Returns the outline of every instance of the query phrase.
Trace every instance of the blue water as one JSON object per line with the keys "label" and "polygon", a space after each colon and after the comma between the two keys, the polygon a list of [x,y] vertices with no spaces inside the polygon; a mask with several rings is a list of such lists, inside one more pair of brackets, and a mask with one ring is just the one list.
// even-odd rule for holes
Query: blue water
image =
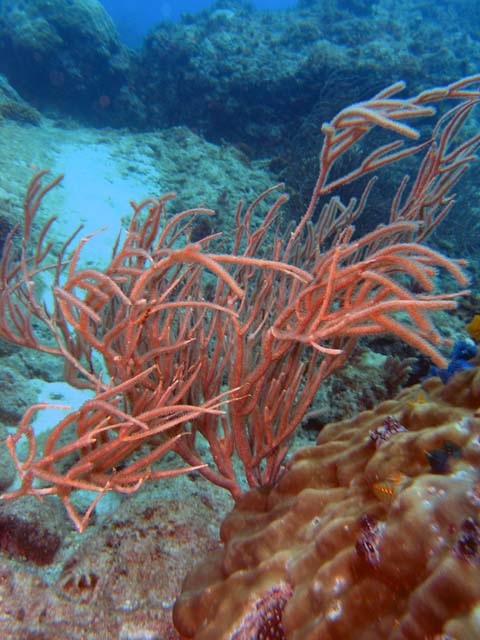
{"label": "blue water", "polygon": [[[102,4],[115,22],[121,38],[125,44],[134,47],[139,47],[144,36],[153,25],[162,20],[178,21],[182,13],[196,13],[213,5],[214,0],[178,0],[174,1],[162,0],[101,0]],[[288,8],[297,5],[296,0],[253,0],[252,5],[259,9],[275,10]]]}

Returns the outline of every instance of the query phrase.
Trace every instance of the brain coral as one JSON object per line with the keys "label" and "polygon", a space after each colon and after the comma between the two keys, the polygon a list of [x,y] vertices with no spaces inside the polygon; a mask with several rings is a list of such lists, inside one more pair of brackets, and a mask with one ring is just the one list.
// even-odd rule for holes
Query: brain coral
{"label": "brain coral", "polygon": [[225,547],[218,556],[212,557],[187,578],[174,610],[174,621],[183,638],[199,640],[370,640],[474,640],[480,637],[480,368],[459,373],[445,387],[437,377],[402,392],[395,400],[382,403],[373,411],[363,412],[354,419],[328,425],[321,432],[316,446],[297,451],[277,485],[248,492],[225,520],[221,534]]}

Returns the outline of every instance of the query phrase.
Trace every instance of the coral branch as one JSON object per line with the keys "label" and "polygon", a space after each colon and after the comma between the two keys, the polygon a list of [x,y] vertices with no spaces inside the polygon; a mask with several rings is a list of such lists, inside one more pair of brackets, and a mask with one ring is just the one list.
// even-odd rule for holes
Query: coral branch
{"label": "coral branch", "polygon": [[[228,251],[215,233],[192,245],[189,230],[195,215],[213,213],[206,209],[187,210],[168,218],[164,207],[174,194],[134,204],[128,233],[115,244],[112,260],[104,272],[80,268],[83,238],[68,256],[74,233],[56,255],[49,239],[54,218],[46,222],[35,244],[31,225],[46,194],[60,182],[61,176],[44,185],[45,171],[34,177],[25,197],[22,245],[16,249],[16,233],[9,234],[0,266],[0,336],[12,342],[64,358],[66,379],[73,385],[91,389],[96,396],[57,424],[40,450],[31,424],[34,407],[6,443],[18,469],[22,487],[2,497],[58,495],[78,529],[83,529],[100,497],[107,491],[133,492],[146,481],[195,469],[238,497],[246,487],[268,484],[278,477],[291,437],[323,380],[346,361],[360,336],[390,332],[418,348],[442,366],[444,361],[440,348],[444,342],[432,322],[431,311],[451,308],[462,291],[435,294],[436,272],[444,268],[462,288],[467,283],[461,264],[419,244],[445,218],[453,203],[451,191],[475,157],[480,136],[456,138],[480,96],[477,76],[410,98],[398,98],[403,82],[390,86],[370,100],[344,109],[322,129],[325,135],[318,178],[309,207],[296,228],[282,231],[279,212],[287,197],[276,193],[281,184],[260,195],[244,214],[238,206],[235,233]],[[393,199],[389,223],[354,241],[352,225],[365,208],[375,180],[346,205],[335,195],[322,208],[317,223],[312,220],[319,201],[336,188],[413,154],[423,154],[416,177],[403,180]],[[385,128],[396,140],[361,153],[357,166],[344,175],[338,175],[337,161],[377,127]],[[433,115],[436,101],[460,101],[441,117],[429,137],[409,123]],[[77,514],[70,499],[72,491],[89,488],[98,494],[86,514]],[[259,227],[252,227],[253,211],[272,195],[276,198]],[[54,302],[52,311],[44,306],[38,289],[48,274]],[[166,469],[160,463],[167,451],[174,451],[188,464]],[[200,437],[207,441],[211,456],[204,460],[197,445]],[[25,439],[28,454],[21,460],[17,448]],[[398,137],[416,141],[408,147]]]}

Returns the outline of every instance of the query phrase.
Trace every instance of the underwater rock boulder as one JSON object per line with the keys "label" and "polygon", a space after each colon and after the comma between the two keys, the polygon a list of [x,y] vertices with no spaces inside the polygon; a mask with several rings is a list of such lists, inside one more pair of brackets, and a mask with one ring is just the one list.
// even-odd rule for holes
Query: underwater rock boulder
{"label": "underwater rock boulder", "polygon": [[33,3],[22,0],[11,0],[0,3],[0,68],[17,91],[40,107],[68,109],[70,113],[91,120],[110,119],[116,97],[125,83],[129,65],[129,53],[121,44],[112,21],[98,0],[39,0]]}
{"label": "underwater rock boulder", "polygon": [[[284,144],[285,139],[298,125],[298,119],[312,108],[325,77],[334,71],[339,78],[350,70],[351,62],[344,49],[322,40],[322,27],[314,15],[304,19],[297,13],[256,11],[248,2],[220,2],[196,15],[184,14],[179,23],[160,22],[146,35],[134,76],[135,90],[145,106],[146,123],[152,127],[184,125],[201,132],[209,140],[219,144],[225,140],[238,145],[248,155],[254,155]],[[321,65],[309,61],[309,51],[321,48]],[[298,26],[299,39],[291,33],[290,23]],[[363,72],[357,68],[358,78]]]}
{"label": "underwater rock boulder", "polygon": [[65,534],[65,528],[61,516],[60,506],[51,502],[43,505],[42,509],[38,509],[38,502],[27,496],[22,496],[17,504],[8,504],[2,503],[0,507],[0,550],[16,558],[23,558],[30,561],[39,566],[44,566],[51,563],[60,547]]}
{"label": "underwater rock boulder", "polygon": [[395,400],[381,403],[375,410],[363,412],[353,419],[327,425],[320,434],[316,446],[296,451],[277,485],[247,492],[223,523],[221,534],[225,549],[208,560],[188,577],[174,610],[174,621],[183,638],[199,640],[238,640],[261,637],[294,640],[348,640],[364,639],[417,640],[448,638],[471,640],[480,637],[479,607],[480,596],[480,368],[459,373],[445,386],[436,377],[400,393]]}

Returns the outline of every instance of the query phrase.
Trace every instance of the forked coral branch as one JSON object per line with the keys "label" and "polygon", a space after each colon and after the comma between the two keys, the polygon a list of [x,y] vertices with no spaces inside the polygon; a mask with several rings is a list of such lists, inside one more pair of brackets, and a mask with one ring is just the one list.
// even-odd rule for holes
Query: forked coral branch
{"label": "forked coral branch", "polygon": [[[219,249],[218,233],[191,244],[190,227],[196,214],[212,215],[209,209],[188,210],[168,218],[165,207],[172,194],[135,205],[128,233],[115,246],[110,264],[104,271],[81,267],[82,239],[68,258],[75,234],[55,253],[49,237],[54,219],[47,220],[36,243],[33,239],[33,223],[44,196],[60,182],[60,177],[44,185],[45,171],[34,176],[25,198],[22,246],[17,248],[15,232],[8,237],[0,267],[0,335],[9,341],[60,356],[65,361],[65,377],[72,385],[91,389],[96,396],[57,424],[40,450],[31,422],[38,405],[27,412],[17,431],[6,441],[22,482],[19,489],[3,495],[3,500],[30,493],[39,497],[55,494],[62,500],[77,528],[83,530],[99,498],[107,491],[132,492],[145,482],[194,469],[238,497],[245,488],[273,482],[279,475],[292,436],[323,380],[346,361],[361,336],[391,332],[443,365],[441,347],[445,343],[432,321],[432,311],[452,308],[464,289],[435,293],[437,270],[446,270],[462,289],[467,283],[462,264],[420,244],[449,212],[453,202],[451,191],[475,157],[480,135],[457,138],[462,125],[479,100],[480,75],[409,98],[397,97],[404,84],[395,84],[365,102],[348,107],[322,128],[326,137],[321,151],[319,175],[308,209],[296,227],[282,232],[279,212],[286,199],[279,185],[260,195],[246,211],[236,210],[236,231],[229,251]],[[336,188],[413,154],[423,154],[417,175],[403,180],[392,200],[389,223],[354,241],[352,224],[367,206],[367,197],[375,182],[371,179],[363,193],[346,204],[330,193]],[[434,113],[436,102],[457,100],[428,136],[410,124]],[[86,513],[78,514],[70,500],[73,490],[93,489],[98,495]],[[366,152],[365,136],[381,126],[396,139]],[[356,145],[358,164],[344,176],[335,175],[338,159]],[[276,197],[259,228],[252,227],[253,211],[268,198]],[[165,468],[159,463],[167,451],[175,451],[188,465]],[[42,302],[38,281],[50,282],[54,303],[50,311]],[[209,459],[200,454],[199,440],[208,442]],[[26,453],[20,454],[21,441],[28,443]],[[322,208],[317,221],[312,218],[320,203]],[[415,141],[404,147],[403,138]]]}

